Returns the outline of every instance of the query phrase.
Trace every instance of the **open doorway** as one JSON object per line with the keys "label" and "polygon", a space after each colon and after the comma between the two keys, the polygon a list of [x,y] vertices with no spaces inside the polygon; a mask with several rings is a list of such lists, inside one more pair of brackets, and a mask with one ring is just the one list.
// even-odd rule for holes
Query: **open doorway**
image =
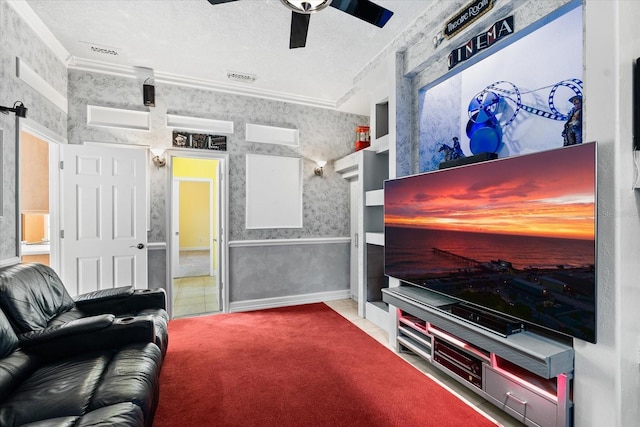
{"label": "open doorway", "polygon": [[223,276],[223,267],[221,246],[223,229],[222,225],[224,199],[221,192],[223,159],[186,157],[186,155],[176,155],[171,158],[171,204],[169,212],[171,217],[170,244],[172,299],[172,317],[182,317],[224,311]]}
{"label": "open doorway", "polygon": [[20,196],[20,254],[22,262],[36,262],[47,265],[60,274],[59,227],[59,206],[58,202],[59,172],[58,166],[59,160],[59,145],[63,139],[30,119],[26,119],[20,122],[20,184],[19,188]]}

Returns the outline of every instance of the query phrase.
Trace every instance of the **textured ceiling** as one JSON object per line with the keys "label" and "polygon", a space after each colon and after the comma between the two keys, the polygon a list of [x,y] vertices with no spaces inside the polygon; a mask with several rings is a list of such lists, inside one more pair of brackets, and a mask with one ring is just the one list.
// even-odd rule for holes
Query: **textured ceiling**
{"label": "textured ceiling", "polygon": [[[257,80],[250,84],[253,89],[291,95],[329,103],[338,101],[352,89],[355,75],[431,5],[432,0],[376,0],[378,4],[393,11],[394,15],[382,30],[331,7],[312,15],[306,47],[292,50],[288,49],[291,13],[277,0],[243,0],[214,6],[202,0],[26,0],[33,10],[73,57],[126,66],[148,67],[158,72],[228,84],[227,73],[231,71],[257,75]],[[117,55],[96,52],[91,46],[117,51]]]}

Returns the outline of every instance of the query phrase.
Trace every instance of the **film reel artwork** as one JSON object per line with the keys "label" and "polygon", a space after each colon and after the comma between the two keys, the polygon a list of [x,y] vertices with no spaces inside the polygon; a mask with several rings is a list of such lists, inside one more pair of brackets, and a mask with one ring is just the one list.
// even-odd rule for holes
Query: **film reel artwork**
{"label": "film reel artwork", "polygon": [[[472,98],[468,107],[468,114],[469,120],[466,126],[466,133],[469,140],[469,149],[474,155],[486,152],[497,153],[503,148],[505,134],[527,114],[534,115],[546,119],[566,122],[562,136],[565,140],[564,145],[569,145],[581,142],[581,120],[580,113],[583,82],[578,79],[567,79],[550,86],[524,91],[509,81],[498,81],[488,86]],[[568,99],[575,107],[564,113],[557,108],[557,98],[564,103]],[[541,101],[529,106],[524,100],[525,96],[529,99]],[[549,89],[546,100],[540,96],[540,92]]]}

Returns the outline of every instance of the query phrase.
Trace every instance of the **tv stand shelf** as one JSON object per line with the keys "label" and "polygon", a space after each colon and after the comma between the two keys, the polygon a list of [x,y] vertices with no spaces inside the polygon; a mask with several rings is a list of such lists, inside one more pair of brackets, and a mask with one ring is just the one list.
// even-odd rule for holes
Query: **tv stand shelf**
{"label": "tv stand shelf", "polygon": [[457,300],[414,286],[402,285],[398,287],[382,289],[383,300],[390,305],[390,309],[398,310],[397,339],[398,350],[408,350],[418,355],[528,426],[571,426],[572,405],[570,388],[573,375],[574,350],[571,346],[528,330],[504,336],[465,319],[450,314],[451,306],[459,304]]}

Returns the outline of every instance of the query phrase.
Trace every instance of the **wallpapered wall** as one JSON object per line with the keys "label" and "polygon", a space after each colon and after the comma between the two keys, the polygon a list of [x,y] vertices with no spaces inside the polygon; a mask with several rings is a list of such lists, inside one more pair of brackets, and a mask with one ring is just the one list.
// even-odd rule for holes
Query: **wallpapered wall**
{"label": "wallpapered wall", "polygon": [[[355,126],[368,122],[368,117],[338,112],[331,110],[170,85],[156,84],[156,107],[150,108],[150,132],[86,126],[87,104],[146,111],[146,107],[142,106],[142,84],[134,79],[71,70],[69,74],[69,143],[79,144],[83,141],[146,144],[156,147],[171,148],[171,130],[166,127],[166,113],[233,121],[235,133],[227,136],[227,151],[230,157],[229,171],[229,240],[247,240],[320,237],[343,237],[349,235],[349,184],[334,173],[332,163],[328,165],[323,179],[314,175],[315,159],[331,160],[342,157],[353,151]],[[248,153],[301,157],[305,158],[303,174],[303,229],[289,229],[245,230],[245,155]],[[166,168],[151,168],[151,184],[152,194],[150,243],[166,241],[165,218]],[[295,148],[270,144],[245,142],[245,123],[251,123],[299,129],[300,146]]]}
{"label": "wallpapered wall", "polygon": [[[20,58],[62,95],[67,94],[67,75],[66,66],[57,59],[34,32],[22,20],[8,3],[0,0],[0,105],[12,107],[15,101],[22,101],[28,109],[27,117],[44,126],[62,137],[67,137],[67,122],[65,114],[42,96],[16,77],[16,57]],[[3,208],[0,220],[0,261],[16,257],[16,245],[17,241],[16,222],[18,215],[16,203],[16,116],[12,113],[8,115],[0,114],[0,128],[3,132],[2,151],[2,166]]]}
{"label": "wallpapered wall", "polygon": [[[146,132],[87,126],[87,104],[129,109],[146,110],[142,105],[142,83],[133,79],[72,70],[69,74],[69,143],[79,144],[84,141],[118,143],[148,144],[154,147],[171,148],[172,130],[166,128],[166,113],[233,121],[235,133],[227,136],[227,152],[229,156],[229,220],[228,241],[341,237],[349,236],[350,201],[348,183],[335,173],[331,162],[326,166],[323,179],[314,175],[315,160],[330,160],[342,157],[353,151],[355,127],[368,122],[368,117],[342,113],[331,110],[156,83],[156,107],[150,108],[150,131]],[[229,267],[231,302],[343,290],[349,289],[349,243],[257,248],[243,246],[230,248]],[[246,179],[245,160],[248,153],[303,157],[303,228],[251,230],[245,228],[245,191]],[[148,242],[166,242],[166,199],[167,169],[151,167],[151,229]],[[245,141],[245,123],[251,123],[299,129],[300,147],[291,147]],[[162,285],[166,280],[156,272],[165,270],[164,251],[149,251],[150,286]],[[273,257],[255,255],[266,250],[271,254],[278,253],[283,268],[274,269]]]}

